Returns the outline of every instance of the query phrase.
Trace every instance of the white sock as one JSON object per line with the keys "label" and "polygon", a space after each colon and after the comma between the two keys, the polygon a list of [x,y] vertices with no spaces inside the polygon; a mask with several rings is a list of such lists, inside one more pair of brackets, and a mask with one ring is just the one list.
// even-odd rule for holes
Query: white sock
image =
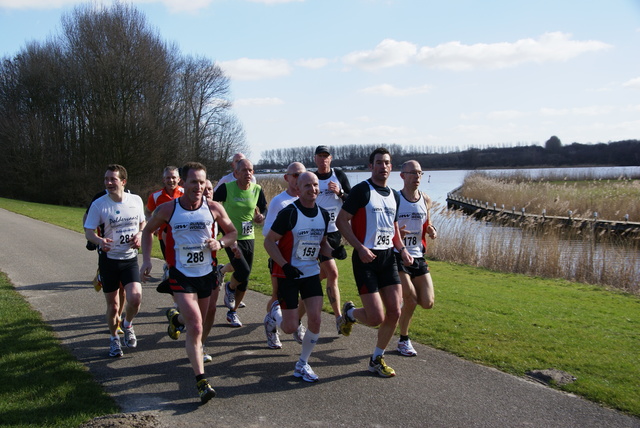
{"label": "white sock", "polygon": [[311,331],[307,330],[304,337],[302,344],[302,350],[300,356],[300,360],[304,365],[307,362],[317,342],[320,335],[319,333],[312,333]]}
{"label": "white sock", "polygon": [[376,347],[373,354],[372,359],[374,360],[379,356],[383,356],[384,354],[384,349],[383,349]]}

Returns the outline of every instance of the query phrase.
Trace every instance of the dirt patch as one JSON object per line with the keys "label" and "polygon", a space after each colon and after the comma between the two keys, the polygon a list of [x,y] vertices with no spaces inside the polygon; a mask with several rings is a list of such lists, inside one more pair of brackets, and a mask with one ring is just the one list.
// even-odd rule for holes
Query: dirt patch
{"label": "dirt patch", "polygon": [[109,415],[98,417],[86,423],[79,426],[79,428],[159,428],[161,425],[156,416],[149,414],[122,414]]}

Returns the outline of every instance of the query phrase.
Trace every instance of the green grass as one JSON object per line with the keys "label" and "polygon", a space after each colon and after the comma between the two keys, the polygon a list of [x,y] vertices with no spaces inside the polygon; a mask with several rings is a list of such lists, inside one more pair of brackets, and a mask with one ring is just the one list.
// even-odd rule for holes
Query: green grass
{"label": "green grass", "polygon": [[[559,388],[612,408],[640,417],[640,298],[600,287],[560,280],[537,278],[522,275],[499,273],[489,270],[444,262],[429,261],[436,289],[436,304],[433,310],[417,309],[410,329],[412,340],[458,355],[463,358],[522,377],[528,370],[553,368],[566,371],[577,377],[577,381]],[[81,231],[80,223],[84,210],[28,204],[0,199],[0,207],[11,209],[9,205],[28,211],[39,218],[38,211],[46,212],[49,218],[69,216],[59,225]],[[267,256],[262,246],[262,235],[258,229],[250,288],[270,295],[270,282],[266,265]],[[351,300],[359,304],[349,258],[338,263],[342,301]],[[28,351],[17,350],[15,359],[30,359]],[[60,349],[52,340],[48,345],[55,354]],[[49,374],[66,380],[66,372]],[[1,305],[0,316],[7,317],[6,309]],[[11,394],[3,402],[17,402]],[[325,300],[325,310],[330,311],[330,305]]]}
{"label": "green grass", "polygon": [[106,394],[100,385],[95,382],[88,371],[65,348],[61,346],[49,327],[42,320],[39,313],[31,309],[22,297],[14,290],[12,285],[4,274],[0,272],[0,314],[3,321],[3,327],[0,331],[0,422],[1,426],[24,427],[39,427],[43,426],[74,427],[97,416],[117,412],[118,408],[113,399]]}

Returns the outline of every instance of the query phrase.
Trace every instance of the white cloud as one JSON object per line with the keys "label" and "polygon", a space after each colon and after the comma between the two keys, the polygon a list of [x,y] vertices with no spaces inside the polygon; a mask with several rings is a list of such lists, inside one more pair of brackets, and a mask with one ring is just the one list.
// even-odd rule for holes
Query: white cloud
{"label": "white cloud", "polygon": [[544,34],[537,39],[528,38],[519,40],[513,43],[506,42],[490,44],[481,43],[470,45],[465,45],[457,41],[447,43],[439,45],[434,48],[428,47],[421,48],[417,56],[417,61],[429,67],[456,70],[465,70],[479,68],[502,68],[511,67],[528,62],[542,63],[568,60],[583,53],[599,51],[612,47],[605,43],[597,41],[573,41],[570,34],[558,32]]}
{"label": "white cloud", "polygon": [[527,115],[523,112],[515,110],[504,110],[502,111],[495,111],[487,113],[487,118],[493,120],[510,120],[519,118]]}
{"label": "white cloud", "polygon": [[540,108],[540,114],[544,116],[566,116],[570,115],[575,116],[597,116],[609,114],[615,109],[611,106],[586,106],[588,107],[566,108],[562,109],[550,108]]}
{"label": "white cloud", "polygon": [[640,89],[640,77],[636,77],[638,78],[634,78],[624,83],[623,84],[624,87],[628,87],[634,89]]}
{"label": "white cloud", "polygon": [[306,68],[313,69],[319,69],[324,67],[329,64],[330,60],[323,58],[314,58],[312,59],[303,59],[295,61],[295,65]]}
{"label": "white cloud", "polygon": [[275,97],[267,97],[265,98],[245,98],[236,100],[233,104],[235,106],[270,106],[281,105],[285,103],[282,99]]}
{"label": "white cloud", "polygon": [[417,46],[409,42],[396,41],[391,39],[385,39],[376,46],[373,50],[365,51],[358,51],[347,54],[342,58],[345,64],[371,71],[376,69],[402,65],[407,63],[417,54]]}
{"label": "white cloud", "polygon": [[231,79],[240,80],[256,80],[282,77],[287,76],[291,73],[291,65],[285,60],[263,60],[259,59],[239,58],[241,59],[220,62],[219,65]]}
{"label": "white cloud", "polygon": [[388,84],[382,84],[380,85],[374,86],[363,89],[359,91],[366,94],[380,95],[396,97],[408,96],[413,95],[426,93],[430,91],[431,87],[430,85],[424,85],[416,87],[402,88],[397,88],[392,85]]}

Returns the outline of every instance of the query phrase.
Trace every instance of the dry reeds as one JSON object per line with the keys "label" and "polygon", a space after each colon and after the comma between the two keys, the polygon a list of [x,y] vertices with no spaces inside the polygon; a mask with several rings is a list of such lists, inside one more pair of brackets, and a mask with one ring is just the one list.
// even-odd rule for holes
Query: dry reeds
{"label": "dry reeds", "polygon": [[598,232],[588,228],[572,227],[568,228],[559,225],[543,227],[519,224],[519,227],[510,227],[477,219],[439,206],[433,213],[434,221],[438,228],[438,239],[429,243],[427,254],[436,259],[488,268],[492,270],[563,279],[601,285],[640,294],[640,238],[622,238],[618,235],[606,232]]}
{"label": "dry reeds", "polygon": [[549,216],[567,216],[570,210],[573,217],[592,218],[596,212],[598,219],[618,221],[640,221],[640,180],[624,177],[610,178],[588,178],[582,175],[578,181],[573,177],[561,178],[557,175],[548,175],[537,178],[532,178],[522,174],[514,174],[490,175],[479,171],[467,176],[458,195],[471,199],[488,202],[491,207],[494,203],[499,207],[503,206],[508,210],[515,208],[519,212],[524,208],[527,213],[536,214],[545,213]]}

